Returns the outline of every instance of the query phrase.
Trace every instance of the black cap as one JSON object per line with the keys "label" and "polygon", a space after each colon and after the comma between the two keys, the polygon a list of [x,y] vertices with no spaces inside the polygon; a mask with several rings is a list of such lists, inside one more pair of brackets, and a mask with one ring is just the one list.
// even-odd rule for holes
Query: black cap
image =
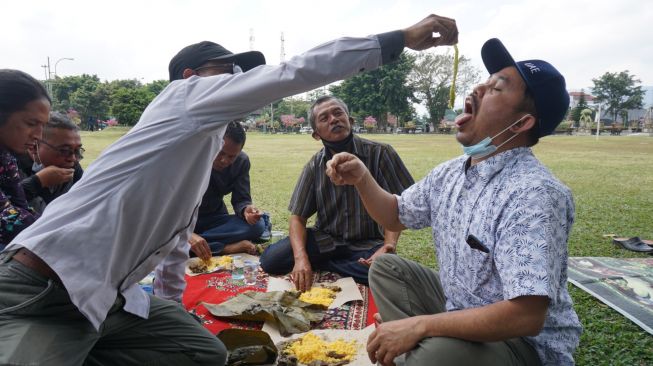
{"label": "black cap", "polygon": [[527,88],[533,96],[537,112],[538,122],[535,127],[538,133],[538,138],[551,134],[567,114],[570,101],[564,77],[548,62],[540,60],[530,60],[515,62],[514,60],[500,40],[494,38],[485,42],[481,51],[481,55],[486,68],[491,75],[506,67],[512,66],[516,68],[525,82]]}
{"label": "black cap", "polygon": [[171,81],[183,79],[183,70],[187,68],[194,69],[211,60],[219,60],[232,61],[237,65],[245,72],[257,66],[265,64],[265,57],[261,52],[253,51],[235,54],[218,44],[210,41],[203,41],[188,46],[179,51],[171,60],[169,66],[169,77]]}

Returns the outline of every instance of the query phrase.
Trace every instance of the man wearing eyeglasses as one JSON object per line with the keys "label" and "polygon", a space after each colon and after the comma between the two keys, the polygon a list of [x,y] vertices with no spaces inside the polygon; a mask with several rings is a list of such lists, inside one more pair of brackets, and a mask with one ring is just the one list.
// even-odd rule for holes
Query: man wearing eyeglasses
{"label": "man wearing eyeglasses", "polygon": [[51,112],[49,120],[43,131],[43,137],[38,143],[36,149],[18,158],[19,168],[25,176],[21,183],[30,204],[40,214],[51,201],[69,191],[72,186],[82,177],[83,170],[79,162],[83,157],[83,149],[78,127],[63,114],[56,112]]}

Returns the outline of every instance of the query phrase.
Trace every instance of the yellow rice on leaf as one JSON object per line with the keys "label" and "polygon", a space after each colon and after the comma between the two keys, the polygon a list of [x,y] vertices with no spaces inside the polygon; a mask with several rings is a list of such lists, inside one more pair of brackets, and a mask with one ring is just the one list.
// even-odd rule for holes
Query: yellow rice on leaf
{"label": "yellow rice on leaf", "polygon": [[284,350],[284,352],[296,356],[300,363],[307,364],[318,360],[330,363],[337,363],[343,361],[351,362],[357,353],[357,343],[355,340],[347,342],[340,338],[333,342],[326,341],[311,332],[289,344]]}
{"label": "yellow rice on leaf", "polygon": [[320,305],[327,307],[332,303],[336,296],[336,291],[328,288],[318,287],[313,287],[308,291],[304,292],[299,296],[299,300],[308,303]]}

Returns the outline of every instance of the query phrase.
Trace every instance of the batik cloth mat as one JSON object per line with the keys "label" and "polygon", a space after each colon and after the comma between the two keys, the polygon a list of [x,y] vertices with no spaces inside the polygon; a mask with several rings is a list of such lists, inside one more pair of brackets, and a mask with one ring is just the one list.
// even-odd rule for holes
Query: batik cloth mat
{"label": "batik cloth mat", "polygon": [[[188,311],[198,316],[208,330],[215,334],[224,329],[230,328],[253,329],[261,329],[264,322],[255,322],[221,319],[212,315],[201,303],[219,304],[241,293],[249,291],[256,291],[265,292],[268,286],[269,275],[259,270],[256,285],[245,285],[244,280],[235,280],[231,278],[231,273],[227,271],[191,276],[186,275],[187,286],[183,296],[183,304]],[[377,312],[369,287],[357,283],[357,285],[364,301],[351,301],[337,308],[329,309],[323,320],[312,327],[314,329],[330,329],[359,330],[363,329],[368,325],[374,323],[373,314]],[[333,282],[341,278],[336,273],[323,271],[315,274],[314,282]]]}

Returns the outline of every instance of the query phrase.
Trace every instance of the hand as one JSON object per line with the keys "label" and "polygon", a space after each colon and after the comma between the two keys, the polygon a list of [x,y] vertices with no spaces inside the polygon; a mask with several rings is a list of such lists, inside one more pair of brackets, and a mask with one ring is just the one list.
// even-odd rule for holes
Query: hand
{"label": "hand", "polygon": [[[437,15],[431,14],[420,22],[403,30],[405,43],[406,47],[416,50],[423,50],[442,45],[453,45],[458,43],[458,32],[455,20]],[[432,33],[439,33],[439,37],[434,37]]]}
{"label": "hand", "polygon": [[368,171],[366,166],[354,155],[347,153],[338,153],[331,158],[327,163],[326,173],[334,184],[339,185],[354,185],[360,182]]}
{"label": "hand", "polygon": [[261,217],[262,216],[262,212],[252,205],[247,205],[243,211],[243,215],[245,220],[249,225],[253,225],[256,224]]}
{"label": "hand", "polygon": [[300,260],[296,260],[291,275],[292,280],[295,286],[298,291],[303,292],[310,290],[313,280],[313,272],[310,263],[307,258]]}
{"label": "hand", "polygon": [[42,187],[51,187],[67,182],[71,181],[73,179],[74,169],[72,168],[62,168],[55,166],[51,165],[42,169],[38,172],[36,174],[40,182]]}
{"label": "hand", "polygon": [[358,263],[365,265],[369,267],[376,258],[383,254],[388,253],[392,253],[392,254],[396,253],[396,244],[388,243],[386,243],[380,248],[371,256],[367,259],[361,258],[359,258]]}
{"label": "hand", "polygon": [[394,358],[411,350],[421,341],[422,337],[420,331],[416,331],[420,326],[421,321],[419,317],[412,317],[383,323],[378,313],[374,315],[376,329],[369,335],[367,343],[367,350],[369,358],[372,363],[378,363],[384,366],[394,365]]}
{"label": "hand", "polygon": [[205,261],[209,260],[212,256],[211,250],[206,240],[202,237],[192,232],[189,242],[191,251],[201,259]]}

